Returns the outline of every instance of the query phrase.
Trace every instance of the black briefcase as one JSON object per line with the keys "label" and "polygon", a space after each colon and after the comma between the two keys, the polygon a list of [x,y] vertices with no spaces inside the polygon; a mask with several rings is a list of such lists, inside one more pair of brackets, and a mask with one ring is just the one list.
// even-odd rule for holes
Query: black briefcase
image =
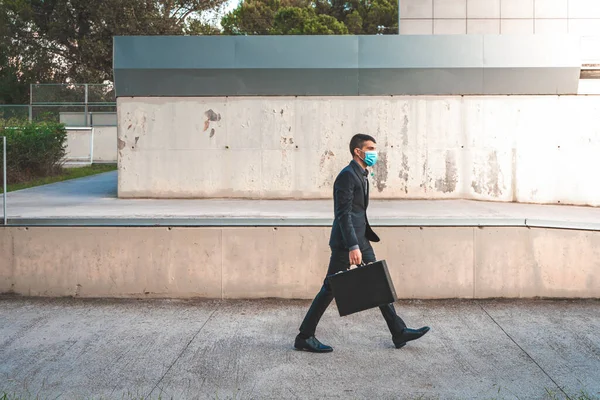
{"label": "black briefcase", "polygon": [[356,268],[336,273],[328,276],[327,278],[332,289],[340,316],[344,316],[361,311],[395,302],[397,298],[393,284],[385,260],[381,260],[372,263],[360,266]]}

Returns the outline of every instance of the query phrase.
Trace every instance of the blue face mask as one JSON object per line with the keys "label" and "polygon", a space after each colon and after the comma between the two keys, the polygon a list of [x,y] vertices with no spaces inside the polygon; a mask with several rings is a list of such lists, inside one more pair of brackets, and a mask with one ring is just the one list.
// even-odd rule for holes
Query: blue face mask
{"label": "blue face mask", "polygon": [[364,161],[366,165],[370,167],[376,164],[376,163],[378,159],[378,155],[377,151],[367,151],[363,153],[365,154],[365,156]]}

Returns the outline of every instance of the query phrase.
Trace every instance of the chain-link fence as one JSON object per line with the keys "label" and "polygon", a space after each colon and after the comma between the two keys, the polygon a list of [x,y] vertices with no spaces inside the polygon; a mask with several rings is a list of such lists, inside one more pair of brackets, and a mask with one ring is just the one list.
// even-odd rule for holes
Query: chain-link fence
{"label": "chain-link fence", "polygon": [[9,120],[13,119],[24,120],[30,118],[30,112],[31,108],[27,105],[0,105],[0,120]]}
{"label": "chain-link fence", "polygon": [[30,88],[30,105],[0,105],[0,119],[6,120],[15,119],[28,119],[32,121],[50,120],[64,123],[68,127],[111,126],[116,126],[116,99],[113,85],[107,84],[32,84]]}

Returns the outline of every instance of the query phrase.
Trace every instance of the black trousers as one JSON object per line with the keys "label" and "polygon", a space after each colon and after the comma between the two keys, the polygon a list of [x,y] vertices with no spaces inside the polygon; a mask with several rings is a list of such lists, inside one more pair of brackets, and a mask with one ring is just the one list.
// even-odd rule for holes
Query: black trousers
{"label": "black trousers", "polygon": [[[314,335],[318,324],[323,314],[333,299],[333,293],[326,277],[323,285],[314,299],[300,327],[300,334],[305,337],[309,337]],[[392,335],[393,336],[401,333],[406,326],[404,322],[397,314],[392,303],[379,307],[384,318]],[[349,258],[349,251],[332,249],[332,251],[327,275],[329,275],[348,269],[350,265]],[[364,263],[368,263],[377,261],[373,249],[370,245],[367,249],[361,250]]]}

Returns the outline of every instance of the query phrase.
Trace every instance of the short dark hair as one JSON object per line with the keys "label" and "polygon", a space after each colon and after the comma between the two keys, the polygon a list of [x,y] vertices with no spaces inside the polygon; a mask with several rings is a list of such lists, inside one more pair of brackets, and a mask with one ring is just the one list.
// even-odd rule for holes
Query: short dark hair
{"label": "short dark hair", "polygon": [[357,134],[352,137],[349,147],[350,151],[353,157],[354,155],[353,149],[358,148],[362,149],[364,142],[369,141],[376,143],[376,141],[372,136],[365,134]]}

